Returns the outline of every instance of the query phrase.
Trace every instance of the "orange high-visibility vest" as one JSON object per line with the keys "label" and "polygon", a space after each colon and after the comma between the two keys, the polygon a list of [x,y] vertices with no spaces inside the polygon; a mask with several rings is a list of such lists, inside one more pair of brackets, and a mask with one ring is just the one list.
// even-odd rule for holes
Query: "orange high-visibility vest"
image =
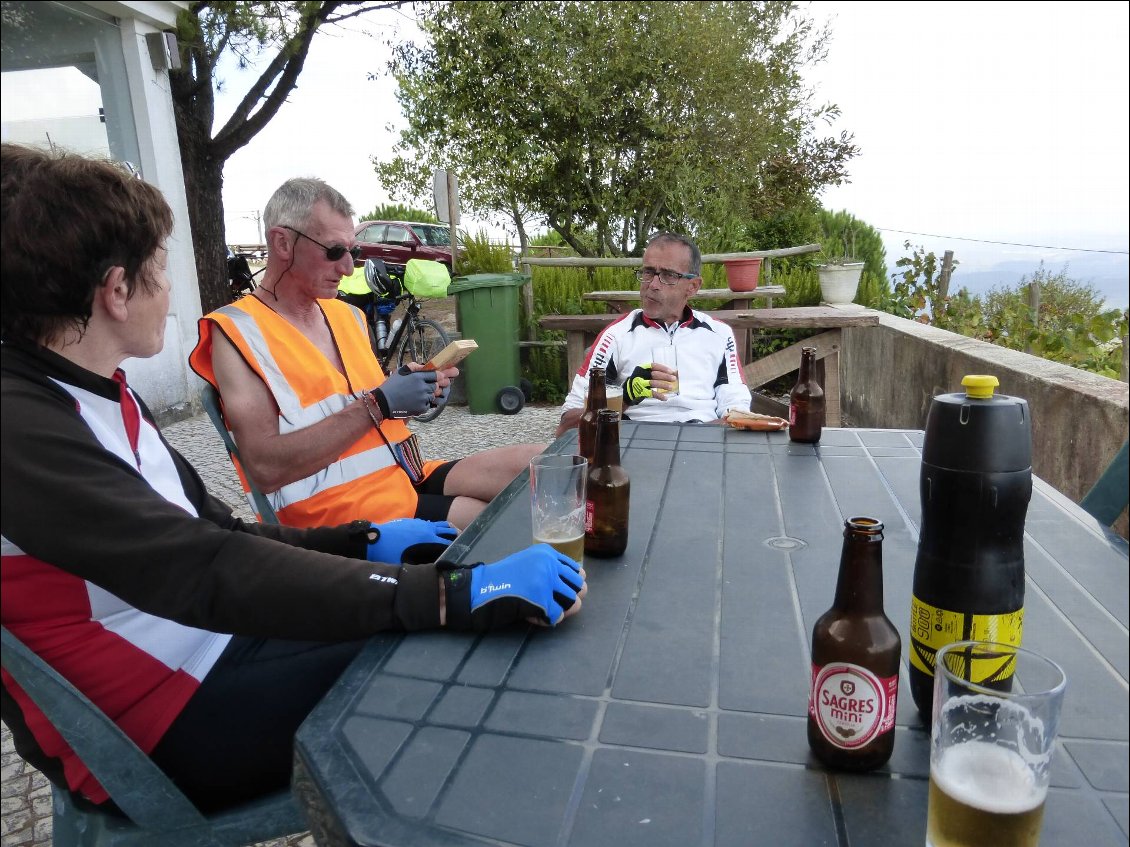
{"label": "orange high-visibility vest", "polygon": [[[363,314],[357,309],[339,300],[318,300],[346,370],[344,375],[292,324],[251,295],[202,317],[198,324],[200,340],[188,358],[194,371],[219,390],[212,365],[212,332],[221,331],[272,393],[279,410],[279,433],[284,434],[303,429],[356,402],[360,393],[378,386],[386,379],[371,349]],[[357,519],[378,522],[414,516],[418,498],[409,476],[401,465],[400,444],[412,435],[403,421],[387,419],[359,439],[326,468],[266,495],[283,524],[300,527],[341,524]],[[249,493],[245,469],[235,462],[245,493]],[[423,464],[425,476],[444,463],[432,460]]]}

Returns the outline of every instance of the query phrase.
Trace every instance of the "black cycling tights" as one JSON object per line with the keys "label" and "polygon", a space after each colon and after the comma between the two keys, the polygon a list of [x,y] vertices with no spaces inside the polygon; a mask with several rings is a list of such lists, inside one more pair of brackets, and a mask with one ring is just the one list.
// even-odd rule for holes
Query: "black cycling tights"
{"label": "black cycling tights", "polygon": [[290,779],[294,736],[298,727],[364,645],[364,640],[339,643],[306,642],[240,637],[235,637],[152,753],[151,757],[201,810],[210,811],[287,787]]}

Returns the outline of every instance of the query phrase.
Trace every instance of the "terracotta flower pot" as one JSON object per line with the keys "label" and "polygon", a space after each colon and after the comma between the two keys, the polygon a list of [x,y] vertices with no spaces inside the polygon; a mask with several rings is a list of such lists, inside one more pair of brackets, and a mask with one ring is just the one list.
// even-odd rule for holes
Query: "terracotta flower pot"
{"label": "terracotta flower pot", "polygon": [[854,302],[864,264],[863,262],[838,265],[823,265],[817,267],[821,291],[822,300],[830,304],[848,304]]}
{"label": "terracotta flower pot", "polygon": [[752,291],[757,287],[762,259],[759,257],[746,259],[732,260],[724,262],[729,288],[735,291]]}

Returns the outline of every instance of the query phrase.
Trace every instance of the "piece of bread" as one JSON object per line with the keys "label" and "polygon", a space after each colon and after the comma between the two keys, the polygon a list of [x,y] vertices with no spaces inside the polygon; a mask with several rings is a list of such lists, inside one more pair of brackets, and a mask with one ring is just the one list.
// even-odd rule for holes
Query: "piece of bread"
{"label": "piece of bread", "polygon": [[425,364],[425,370],[439,370],[456,365],[472,352],[477,349],[478,345],[473,339],[458,339],[450,343]]}
{"label": "piece of bread", "polygon": [[736,428],[757,431],[778,431],[788,428],[788,421],[783,418],[744,411],[737,409],[731,409],[726,412],[723,419],[727,425]]}

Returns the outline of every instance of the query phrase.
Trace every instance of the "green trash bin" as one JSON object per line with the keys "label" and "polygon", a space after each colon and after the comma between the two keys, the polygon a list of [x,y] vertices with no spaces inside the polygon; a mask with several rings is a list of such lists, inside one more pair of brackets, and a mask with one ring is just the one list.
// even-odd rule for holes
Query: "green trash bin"
{"label": "green trash bin", "polygon": [[463,374],[469,409],[472,414],[515,414],[523,408],[525,400],[520,380],[518,289],[531,280],[528,275],[513,273],[485,273],[458,277],[452,280],[447,292],[456,298],[456,306],[462,337],[476,340],[479,348],[459,365]]}

